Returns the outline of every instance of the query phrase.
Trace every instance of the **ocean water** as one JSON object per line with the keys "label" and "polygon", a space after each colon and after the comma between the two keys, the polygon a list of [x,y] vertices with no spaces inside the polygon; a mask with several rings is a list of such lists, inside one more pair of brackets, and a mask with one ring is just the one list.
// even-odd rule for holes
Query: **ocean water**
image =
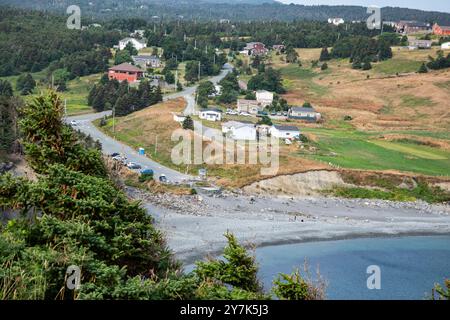
{"label": "ocean water", "polygon": [[[327,299],[361,299],[365,300],[380,299],[399,299],[403,300],[420,299],[427,299],[430,295],[435,283],[443,283],[444,278],[450,278],[450,235],[446,236],[422,236],[391,238],[374,238],[315,242],[265,247],[256,249],[256,256],[260,266],[260,276],[265,288],[271,288],[273,280],[279,272],[291,273],[295,267],[302,270],[306,258],[311,273],[314,279],[317,268],[328,284],[326,291]],[[367,285],[368,276],[367,268],[372,265],[379,266],[381,272],[380,277],[381,289],[368,290]]]}

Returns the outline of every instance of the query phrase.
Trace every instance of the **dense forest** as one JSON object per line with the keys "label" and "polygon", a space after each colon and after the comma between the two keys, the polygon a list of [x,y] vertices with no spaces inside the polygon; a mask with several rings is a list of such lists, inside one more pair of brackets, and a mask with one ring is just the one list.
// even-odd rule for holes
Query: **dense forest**
{"label": "dense forest", "polygon": [[56,62],[54,69],[66,67],[72,77],[97,72],[105,69],[105,62],[104,47],[111,47],[120,39],[121,35],[118,31],[110,31],[94,28],[82,31],[70,30],[66,27],[66,18],[62,16],[56,16],[34,11],[2,8],[0,12],[0,76],[6,76],[18,74],[22,72],[38,72],[49,66],[51,62]]}
{"label": "dense forest", "polygon": [[[244,1],[234,0],[230,1],[220,0],[205,0],[201,1],[193,0],[140,0],[131,2],[127,0],[80,0],[76,2],[86,14],[84,18],[87,23],[95,18],[107,19],[114,17],[128,18],[133,17],[139,17],[151,20],[153,16],[157,16],[164,20],[175,20],[179,19],[204,21],[209,20],[229,19],[234,22],[241,21],[266,21],[277,20],[281,21],[310,20],[324,21],[331,17],[343,17],[346,21],[361,20],[366,20],[368,16],[366,12],[367,8],[360,6],[328,6],[322,5],[316,6],[294,5],[286,5],[268,0],[248,0]],[[410,20],[417,20],[429,22],[437,22],[444,25],[450,25],[450,14],[439,12],[431,12],[412,9],[392,7],[382,8],[383,19],[387,21]],[[29,0],[0,0],[0,4],[5,4],[43,10],[47,10],[65,13],[67,6],[74,4],[72,0],[45,0],[41,1]]]}
{"label": "dense forest", "polygon": [[[316,6],[294,5],[286,5],[268,0],[248,0],[244,1],[206,0],[201,1],[191,0],[141,0],[131,2],[127,0],[80,0],[76,2],[85,13],[84,18],[86,23],[98,18],[106,20],[115,17],[127,18],[140,17],[151,21],[155,15],[164,20],[195,20],[199,21],[228,19],[234,22],[241,21],[268,21],[277,20],[281,21],[310,20],[324,21],[331,17],[342,17],[347,21],[360,20],[364,21],[368,18],[367,8],[360,6],[343,6],[339,5],[333,6],[320,5]],[[450,14],[441,12],[432,12],[413,9],[391,7],[386,7],[382,9],[383,19],[387,21],[410,20],[417,20],[429,22],[437,22],[444,25],[450,25]],[[74,3],[69,0],[45,0],[41,1],[29,0],[0,0],[0,4],[17,6],[42,10],[47,10],[65,14],[66,8]]]}
{"label": "dense forest", "polygon": [[13,96],[13,90],[12,86],[8,81],[0,80],[0,153],[7,154],[12,152],[17,151],[17,143],[18,133],[17,126],[18,112],[22,104],[22,100]]}

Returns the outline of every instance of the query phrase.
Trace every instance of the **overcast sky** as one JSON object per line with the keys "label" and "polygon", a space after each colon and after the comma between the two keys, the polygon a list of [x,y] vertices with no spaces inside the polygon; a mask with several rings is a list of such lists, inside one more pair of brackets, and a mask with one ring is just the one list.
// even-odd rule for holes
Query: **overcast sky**
{"label": "overcast sky", "polygon": [[419,9],[431,11],[438,11],[450,13],[450,0],[277,0],[284,3],[294,3],[308,5],[316,5],[320,4],[327,5],[359,5],[363,6],[376,5],[382,7],[386,6]]}

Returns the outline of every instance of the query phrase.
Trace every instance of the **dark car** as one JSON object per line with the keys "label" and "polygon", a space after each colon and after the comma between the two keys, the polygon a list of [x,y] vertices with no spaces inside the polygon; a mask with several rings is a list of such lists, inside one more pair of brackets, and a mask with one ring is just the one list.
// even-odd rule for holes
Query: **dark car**
{"label": "dark car", "polygon": [[113,153],[109,156],[113,158],[119,156],[120,156],[120,154],[116,152],[114,153]]}
{"label": "dark car", "polygon": [[163,183],[167,183],[167,181],[168,181],[166,176],[165,175],[161,175],[159,178],[159,181]]}
{"label": "dark car", "polygon": [[154,173],[154,171],[150,169],[144,169],[140,171],[141,175],[153,175]]}

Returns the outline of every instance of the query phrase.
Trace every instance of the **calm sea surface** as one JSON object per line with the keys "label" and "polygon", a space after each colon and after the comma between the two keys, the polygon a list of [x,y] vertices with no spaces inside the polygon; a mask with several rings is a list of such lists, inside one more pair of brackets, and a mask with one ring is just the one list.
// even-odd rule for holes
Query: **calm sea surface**
{"label": "calm sea surface", "polygon": [[[431,294],[431,290],[435,283],[443,283],[444,278],[450,278],[450,236],[443,236],[355,239],[349,240],[329,241],[264,247],[256,250],[256,256],[260,266],[260,276],[266,288],[271,288],[274,277],[280,272],[289,273],[297,266],[301,269],[306,258],[314,277],[318,266],[321,276],[328,281],[327,294],[327,299],[424,299]],[[379,266],[381,270],[381,290],[368,290],[367,285],[367,279],[370,275],[366,273],[367,267],[373,265]]]}

